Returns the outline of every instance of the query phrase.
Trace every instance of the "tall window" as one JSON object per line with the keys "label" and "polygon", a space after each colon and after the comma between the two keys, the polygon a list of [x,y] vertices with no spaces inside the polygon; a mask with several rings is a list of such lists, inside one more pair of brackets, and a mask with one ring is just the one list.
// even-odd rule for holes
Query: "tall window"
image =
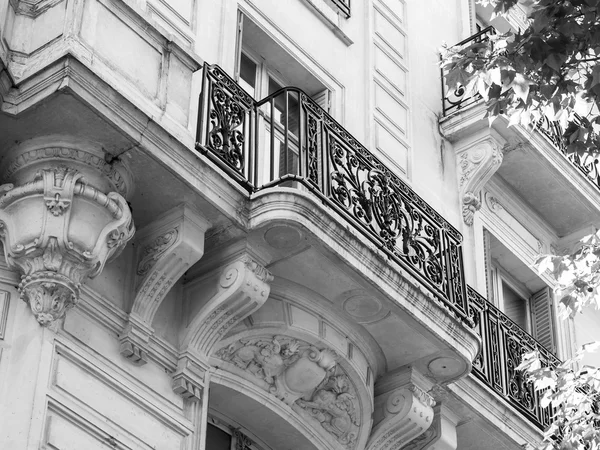
{"label": "tall window", "polygon": [[522,328],[527,331],[549,350],[556,353],[556,343],[554,327],[553,302],[552,290],[531,269],[509,250],[490,231],[484,230],[484,244],[486,263],[487,294],[488,300],[492,302],[512,320]]}
{"label": "tall window", "polygon": [[330,109],[330,92],[315,76],[283,49],[255,23],[240,13],[238,31],[238,49],[236,77],[238,83],[262,105],[259,110],[257,132],[261,148],[258,157],[263,159],[259,162],[258,184],[265,184],[289,175],[298,175],[299,171],[301,114],[299,92],[293,89],[285,90],[286,87],[295,87],[302,90],[328,113]]}

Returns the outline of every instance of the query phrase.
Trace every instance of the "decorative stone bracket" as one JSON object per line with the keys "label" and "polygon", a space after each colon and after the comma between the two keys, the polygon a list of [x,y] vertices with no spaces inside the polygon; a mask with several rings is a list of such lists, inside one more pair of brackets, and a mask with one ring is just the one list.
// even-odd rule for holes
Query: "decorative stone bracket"
{"label": "decorative stone bracket", "polygon": [[457,439],[456,428],[459,418],[443,405],[439,404],[434,407],[434,417],[432,426],[424,433],[409,443],[403,450],[456,450],[457,446]]}
{"label": "decorative stone bracket", "polygon": [[139,251],[137,258],[136,273],[135,296],[128,321],[120,338],[120,352],[138,366],[147,362],[149,340],[153,333],[151,325],[155,314],[170,289],[185,272],[202,257],[204,250],[204,234],[211,224],[189,206],[181,204],[168,212],[138,233]]}
{"label": "decorative stone bracket", "polygon": [[459,194],[462,205],[462,213],[465,224],[472,225],[475,212],[481,208],[480,192],[483,187],[501,165],[503,158],[503,154],[499,145],[494,138],[490,136],[458,149],[456,153],[457,157],[458,172]]}
{"label": "decorative stone bracket", "polygon": [[47,137],[42,140],[27,141],[10,150],[2,162],[3,168],[2,178],[13,183],[0,186],[0,236],[8,265],[15,268],[23,275],[18,288],[22,299],[27,302],[39,323],[45,326],[64,316],[65,312],[78,302],[81,284],[88,278],[99,274],[108,260],[117,256],[135,231],[130,210],[125,199],[119,192],[104,193],[109,189],[125,193],[129,190],[130,177],[126,168],[120,162],[117,169],[105,163],[103,150],[89,143]]}
{"label": "decorative stone bracket", "polygon": [[394,450],[404,448],[410,442],[421,435],[431,427],[434,414],[433,408],[435,404],[434,400],[426,391],[431,385],[426,379],[411,367],[403,371],[384,378],[375,388],[375,401],[374,424],[370,438],[366,448],[370,450]]}
{"label": "decorative stone bracket", "polygon": [[[173,377],[174,388],[176,392],[189,392],[188,386],[182,387],[181,382],[198,382],[198,377],[191,376],[190,366],[201,367],[206,365],[215,345],[231,328],[261,307],[268,298],[270,290],[269,282],[274,278],[264,266],[264,262],[242,242],[229,248],[229,256],[225,260],[223,269],[213,269],[191,288],[190,298],[195,292],[202,293],[212,292],[210,298],[195,297],[201,306],[181,335],[181,351],[177,370]],[[213,266],[213,261],[207,261],[206,267]]]}

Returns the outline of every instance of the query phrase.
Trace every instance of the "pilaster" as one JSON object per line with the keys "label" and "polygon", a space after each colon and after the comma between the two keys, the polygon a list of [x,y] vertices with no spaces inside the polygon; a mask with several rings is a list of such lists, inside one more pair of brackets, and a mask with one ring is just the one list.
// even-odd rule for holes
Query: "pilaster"
{"label": "pilaster", "polygon": [[366,449],[371,450],[394,450],[401,449],[427,431],[431,426],[433,421],[435,400],[427,393],[433,384],[413,368],[409,367],[399,371],[385,376],[375,387],[375,397],[374,424]]}

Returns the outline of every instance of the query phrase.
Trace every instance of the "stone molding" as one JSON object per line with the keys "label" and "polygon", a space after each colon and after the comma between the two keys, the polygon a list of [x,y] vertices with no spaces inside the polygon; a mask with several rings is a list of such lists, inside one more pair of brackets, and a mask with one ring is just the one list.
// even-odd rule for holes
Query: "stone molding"
{"label": "stone molding", "polygon": [[503,158],[501,147],[494,138],[488,136],[456,151],[459,192],[459,196],[462,206],[462,211],[463,221],[470,226],[472,225],[475,212],[481,208],[480,192],[483,187],[501,165]]}
{"label": "stone molding", "polygon": [[[35,141],[28,141],[9,151],[3,162],[5,167],[13,167],[8,180],[13,182],[0,186],[0,236],[8,265],[21,273],[21,281],[18,287],[22,299],[27,302],[39,323],[45,326],[63,317],[66,311],[78,302],[82,282],[99,274],[108,260],[117,256],[135,232],[130,209],[125,199],[117,192],[105,193],[95,186],[110,186],[103,172],[82,167],[81,161],[76,158],[70,163],[61,158],[26,159],[21,156],[30,153],[31,146],[42,152]],[[49,148],[55,148],[52,138],[48,137],[46,141]],[[89,216],[96,217],[96,221],[90,221]],[[81,142],[82,149],[88,144]]]}
{"label": "stone molding", "polygon": [[135,295],[128,322],[124,328],[120,338],[121,354],[136,364],[141,365],[146,364],[150,337],[154,334],[151,325],[155,314],[168,292],[184,273],[204,255],[204,237],[206,230],[210,227],[210,223],[188,205],[182,204],[171,210],[143,229],[138,234],[138,243],[139,249],[136,266]]}
{"label": "stone molding", "polygon": [[[82,145],[80,138],[76,140],[60,135],[55,136],[31,139],[25,143],[26,149],[17,146],[11,150],[3,161],[3,167],[0,175],[0,179],[5,180],[12,179],[13,175],[20,170],[38,163],[55,163],[59,161],[68,166],[72,166],[84,174],[84,179],[87,169],[102,174],[105,182],[103,186],[95,186],[102,190],[115,191],[127,199],[133,194],[133,176],[129,168],[118,158],[114,158],[110,155],[105,153],[100,144],[92,142],[86,142]],[[51,146],[47,145],[49,141],[53,142]],[[106,161],[111,158],[111,162]]]}
{"label": "stone molding", "polygon": [[375,396],[374,425],[366,449],[371,450],[397,450],[403,448],[412,441],[420,436],[430,428],[433,422],[435,401],[426,391],[430,389],[431,385],[423,376],[410,367],[401,371],[388,375],[375,386]]}

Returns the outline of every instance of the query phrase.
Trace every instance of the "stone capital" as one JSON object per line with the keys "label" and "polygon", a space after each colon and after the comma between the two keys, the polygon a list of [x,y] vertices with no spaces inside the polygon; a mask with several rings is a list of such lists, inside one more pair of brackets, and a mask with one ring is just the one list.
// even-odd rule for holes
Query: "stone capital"
{"label": "stone capital", "polygon": [[462,206],[462,213],[464,222],[468,225],[472,225],[475,212],[481,208],[480,192],[483,187],[501,165],[503,158],[502,147],[492,136],[488,136],[458,148],[456,152],[459,190],[459,196]]}
{"label": "stone capital", "polygon": [[422,375],[412,368],[405,369],[386,376],[375,387],[375,404],[373,428],[366,449],[371,450],[396,450],[401,449],[431,427],[433,421],[435,401],[426,391],[430,389],[431,385]]}
{"label": "stone capital", "polygon": [[[39,323],[45,326],[64,316],[65,312],[77,303],[82,283],[100,273],[107,261],[117,256],[135,232],[130,209],[125,199],[117,190],[126,193],[130,188],[125,174],[129,172],[124,168],[122,173],[106,163],[101,149],[89,143],[49,137],[43,141],[38,140],[26,141],[13,148],[2,161],[4,185],[0,186],[0,236],[8,265],[21,273],[21,281],[18,287],[22,299],[27,302]],[[116,189],[107,194],[106,189]]]}

